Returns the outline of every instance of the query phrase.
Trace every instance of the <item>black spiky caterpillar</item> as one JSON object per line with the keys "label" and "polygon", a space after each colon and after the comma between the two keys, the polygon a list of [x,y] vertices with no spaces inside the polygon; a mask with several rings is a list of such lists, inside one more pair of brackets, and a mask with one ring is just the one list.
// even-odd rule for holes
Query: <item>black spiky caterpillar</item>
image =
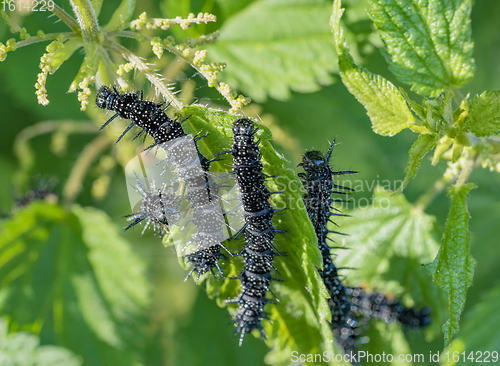
{"label": "black spiky caterpillar", "polygon": [[147,222],[142,231],[143,234],[151,224],[155,232],[165,233],[169,225],[177,224],[181,219],[181,214],[179,209],[182,199],[168,191],[163,183],[159,188],[156,188],[156,182],[152,181],[149,188],[142,182],[137,174],[135,174],[137,183],[136,190],[142,197],[141,203],[139,211],[127,216],[127,220],[133,222],[124,229],[126,230],[143,221]]}
{"label": "black spiky caterpillar", "polygon": [[329,247],[326,241],[328,233],[340,233],[326,229],[331,216],[343,216],[335,209],[331,212],[330,205],[337,200],[331,199],[331,193],[344,194],[353,190],[346,187],[335,185],[332,180],[333,175],[356,173],[352,171],[333,172],[329,166],[332,150],[335,144],[335,140],[325,157],[320,151],[310,151],[305,153],[302,165],[306,173],[299,173],[306,191],[304,202],[310,219],[315,229],[318,240],[318,245],[323,257],[323,270],[319,272],[323,279],[330,295],[329,303],[332,314],[332,327],[337,340],[346,353],[354,352],[358,337],[361,333],[360,324],[366,324],[372,318],[380,319],[387,323],[392,322],[399,322],[406,328],[414,328],[426,326],[430,323],[430,316],[429,307],[419,310],[404,307],[399,301],[389,299],[382,294],[368,293],[359,288],[352,288],[344,286],[338,276],[337,269],[333,263],[330,252],[335,247]]}
{"label": "black spiky caterpillar", "polygon": [[226,301],[230,303],[239,303],[239,308],[233,320],[237,328],[236,334],[240,333],[239,341],[240,347],[246,333],[258,328],[265,339],[266,337],[260,321],[268,318],[263,306],[270,302],[266,296],[269,291],[274,296],[270,289],[271,281],[275,280],[271,275],[271,269],[274,269],[273,262],[274,257],[280,253],[273,246],[274,235],[282,231],[274,229],[272,219],[275,211],[269,201],[272,194],[266,187],[264,183],[267,176],[262,171],[261,153],[258,146],[261,140],[255,141],[255,134],[258,130],[250,119],[242,118],[233,123],[232,129],[234,142],[231,150],[227,152],[233,154],[233,171],[236,177],[244,213],[244,226],[236,235],[244,233],[246,243],[240,254],[243,258],[245,267],[237,278],[241,284],[241,294],[235,299]]}
{"label": "black spiky caterpillar", "polygon": [[14,197],[15,202],[14,203],[13,208],[18,208],[23,207],[29,205],[32,201],[47,200],[54,202],[57,202],[59,198],[58,194],[55,189],[57,182],[57,178],[41,175],[37,175],[32,178],[32,181],[30,187],[25,193],[21,194],[15,189],[12,189],[12,193]]}
{"label": "black spiky caterpillar", "polygon": [[[219,264],[220,259],[228,260],[221,252],[220,238],[213,238],[204,225],[209,221],[212,225],[217,219],[207,220],[205,206],[207,201],[218,199],[216,185],[211,183],[208,173],[210,163],[215,160],[209,160],[200,153],[196,146],[198,161],[189,161],[178,144],[173,143],[168,149],[167,155],[170,156],[170,162],[174,163],[180,170],[179,174],[186,183],[188,187],[187,197],[193,209],[194,223],[198,230],[193,239],[201,249],[185,256],[193,267],[186,279],[195,271],[198,273],[198,279],[203,274],[209,271],[213,272],[214,266],[218,269],[221,277],[224,277]],[[101,128],[102,129],[118,116],[124,119],[129,119],[131,123],[117,140],[117,143],[134,126],[138,126],[141,130],[134,139],[146,134],[154,138],[154,144],[150,148],[167,143],[176,141],[188,135],[183,130],[182,124],[187,118],[181,121],[173,120],[166,115],[165,110],[168,106],[161,108],[164,104],[145,100],[142,93],[120,93],[116,88],[112,89],[106,86],[101,86],[98,91],[96,97],[96,105],[102,109],[106,109],[116,112]],[[201,165],[204,174],[196,174],[182,167],[191,166],[197,166],[197,162]],[[129,227],[133,226],[143,220],[136,220]],[[194,139],[194,143],[205,136]]]}
{"label": "black spiky caterpillar", "polygon": [[373,318],[382,320],[387,323],[401,323],[405,329],[412,328],[421,328],[430,324],[431,318],[430,310],[427,306],[421,309],[408,308],[403,305],[396,299],[393,300],[380,293],[369,293],[360,288],[356,288],[351,290],[349,295],[351,303],[351,312],[359,318],[368,319]]}
{"label": "black spiky caterpillar", "polygon": [[323,269],[318,271],[324,282],[330,296],[328,302],[332,315],[332,321],[331,325],[337,340],[342,347],[345,353],[354,352],[356,333],[355,322],[350,313],[351,305],[348,294],[349,290],[344,285],[339,277],[337,268],[333,262],[330,251],[335,248],[328,245],[327,240],[332,240],[328,237],[328,233],[341,233],[328,230],[327,225],[332,216],[344,216],[330,206],[337,201],[343,201],[331,197],[332,193],[345,194],[353,189],[337,185],[333,181],[333,175],[353,174],[357,172],[351,171],[342,171],[336,172],[332,171],[329,165],[333,148],[335,144],[335,140],[331,145],[326,156],[316,150],[306,152],[303,157],[303,162],[298,165],[303,167],[306,173],[298,173],[306,192],[303,199],[306,210],[315,230],[318,246],[323,258]]}

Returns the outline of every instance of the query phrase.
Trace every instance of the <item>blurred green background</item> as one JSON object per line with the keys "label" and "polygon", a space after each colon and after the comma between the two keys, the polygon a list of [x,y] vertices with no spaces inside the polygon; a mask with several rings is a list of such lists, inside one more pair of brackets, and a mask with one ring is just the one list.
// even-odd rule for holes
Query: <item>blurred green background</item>
{"label": "blurred green background", "polygon": [[[207,298],[202,286],[196,286],[192,281],[182,282],[186,272],[179,267],[175,253],[163,247],[160,238],[149,232],[143,236],[136,230],[122,235],[133,245],[133,250],[147,262],[148,281],[153,285],[153,300],[145,327],[149,336],[144,352],[146,365],[262,365],[267,349],[263,341],[248,336],[241,349],[233,338],[229,314]],[[278,141],[277,148],[296,166],[297,152],[312,148],[326,150],[329,142],[336,137],[342,144],[335,150],[334,167],[340,170],[357,169],[356,180],[398,180],[403,178],[409,148],[417,136],[406,130],[392,138],[379,136],[372,132],[369,120],[363,108],[336,77],[336,83],[309,94],[292,93],[290,99],[283,101],[269,99],[246,111],[257,111],[264,121],[272,121],[272,128],[284,130],[288,139]],[[13,190],[24,192],[28,187],[16,186],[14,177],[19,164],[13,150],[16,137],[26,127],[48,120],[64,120],[87,121],[93,117],[96,126],[104,121],[102,114],[81,112],[76,96],[66,92],[82,60],[81,54],[74,54],[47,82],[50,105],[44,107],[37,104],[34,86],[37,77],[39,58],[45,51],[45,42],[13,51],[0,66],[0,104],[2,127],[0,138],[0,213],[8,216],[14,203]],[[478,262],[473,284],[468,293],[464,317],[470,308],[479,302],[487,291],[499,282],[500,234],[500,175],[477,168],[469,179],[478,185],[467,201],[471,216],[470,225],[472,254]],[[498,89],[500,85],[500,39],[499,24],[500,2],[493,0],[476,0],[472,15],[472,27],[475,44],[476,72],[474,79],[463,91],[478,94],[486,89]],[[36,164],[30,174],[57,178],[56,191],[60,193],[78,156],[95,134],[71,134],[64,153],[56,154],[51,150],[51,133],[33,139],[29,142],[36,154]],[[125,226],[124,215],[129,213],[123,168],[117,164],[108,175],[111,179],[109,193],[99,201],[91,195],[91,184],[101,173],[93,167],[83,182],[83,189],[76,202],[83,206],[93,206],[107,212],[120,228]],[[186,16],[190,12],[209,11],[218,16],[218,22],[206,31],[213,31],[224,24],[225,16],[215,1],[170,1],[143,1],[136,7],[135,17],[145,10],[160,17]],[[411,203],[442,175],[446,167],[445,162],[432,167],[426,157],[416,177],[404,192]],[[32,34],[38,29],[48,31],[64,31],[65,25],[41,13],[28,15],[21,22]],[[215,104],[221,103],[220,97],[189,69],[185,69],[184,79],[195,83],[194,98]],[[364,66],[401,86],[389,72],[380,51],[376,50],[364,56]],[[449,206],[448,200],[442,192],[427,209],[428,213],[436,216],[438,229],[442,232]],[[115,2],[105,0],[100,19],[108,20],[116,6]],[[0,21],[0,38],[3,42],[12,37],[4,23]],[[357,198],[371,197],[372,192],[357,192]],[[179,8],[180,14],[164,14],[170,8]],[[438,349],[443,345],[436,341],[432,348]],[[417,95],[411,94],[412,99],[421,100]],[[96,109],[91,103],[89,110]]]}

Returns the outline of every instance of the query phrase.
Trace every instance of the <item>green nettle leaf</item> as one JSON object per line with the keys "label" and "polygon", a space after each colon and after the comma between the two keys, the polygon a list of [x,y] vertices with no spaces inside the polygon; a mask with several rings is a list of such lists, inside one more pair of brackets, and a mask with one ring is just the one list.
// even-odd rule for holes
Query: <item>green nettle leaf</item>
{"label": "green nettle leaf", "polygon": [[340,19],[343,11],[340,7],[341,3],[340,0],[335,0],[333,14],[331,21],[331,25],[335,40],[339,62],[340,74],[343,82],[349,90],[366,109],[372,123],[373,130],[378,134],[385,136],[392,136],[405,129],[414,126],[415,119],[408,107],[404,98],[400,91],[391,83],[379,75],[372,74],[362,67],[355,64],[351,56],[347,47],[343,31],[340,25]]}
{"label": "green nettle leaf", "polygon": [[253,1],[254,0],[216,0],[217,5],[220,7],[222,12],[225,16],[229,16],[238,12],[245,8],[245,7],[250,5]]}
{"label": "green nettle leaf", "polygon": [[416,175],[416,172],[420,166],[422,160],[425,156],[428,153],[436,146],[439,140],[439,136],[435,134],[430,135],[428,134],[421,134],[418,138],[416,142],[411,146],[409,153],[409,160],[406,168],[405,169],[406,175],[401,185],[395,192],[395,194],[402,192],[407,185],[410,179]]}
{"label": "green nettle leaf", "polygon": [[[410,345],[406,339],[405,333],[401,331],[401,326],[395,323],[389,324],[379,321],[372,320],[369,324],[366,335],[369,339],[369,343],[363,346],[362,350],[368,353],[375,354],[381,354],[385,353],[387,355],[411,354],[411,349]],[[397,366],[411,366],[415,363],[409,362],[402,362],[398,359]],[[367,357],[366,359],[360,359],[363,365],[369,365],[371,366],[377,364],[374,362],[369,362]]]}
{"label": "green nettle leaf", "polygon": [[472,182],[461,187],[457,187],[453,186],[448,189],[448,194],[451,200],[451,204],[442,241],[442,245],[437,256],[432,263],[427,266],[429,270],[432,274],[436,285],[442,288],[448,293],[450,318],[443,326],[443,331],[445,338],[445,344],[448,345],[453,337],[459,330],[459,322],[461,313],[465,305],[465,301],[468,287],[472,284],[473,275],[476,261],[470,253],[470,248],[468,226],[469,216],[465,200],[470,190],[476,186]]}
{"label": "green nettle leaf", "polygon": [[38,337],[27,332],[17,332],[8,334],[8,325],[6,319],[0,319],[0,364],[12,366],[26,366],[30,365],[43,366],[78,366],[82,365],[82,359],[68,350],[61,347],[48,345],[40,346],[40,341]]}
{"label": "green nettle leaf", "polygon": [[430,131],[437,133],[441,135],[444,134],[449,126],[453,124],[454,120],[453,110],[452,105],[453,92],[449,92],[444,94],[440,95],[436,98],[430,100],[424,97],[423,105],[425,106],[425,110],[426,116],[425,121],[426,125]]}
{"label": "green nettle leaf", "polygon": [[[485,356],[494,363],[494,358],[492,359],[491,352],[500,350],[500,314],[498,310],[498,305],[500,302],[500,286],[496,285],[488,294],[485,298],[474,307],[468,315],[459,336],[453,340],[449,347],[445,351],[452,355],[456,352],[459,354],[459,362],[453,362],[453,357],[447,362],[443,360],[444,366],[451,366],[456,364],[465,365],[472,365],[478,364],[471,359],[477,359],[482,351],[482,359],[486,362]],[[472,352],[473,358],[468,358]],[[465,351],[465,358],[461,353]]]}
{"label": "green nettle leaf", "polygon": [[253,99],[260,102],[265,100],[267,96],[280,100],[284,100],[290,97],[290,89],[300,92],[310,92],[318,90],[320,86],[332,83],[333,79],[330,73],[337,72],[335,51],[331,43],[331,35],[328,26],[328,20],[330,13],[330,2],[325,0],[296,0],[292,1],[276,0],[257,1],[229,18],[220,29],[220,36],[215,43],[207,46],[209,56],[213,61],[224,62],[228,65],[221,77],[233,87],[242,91]]}
{"label": "green nettle leaf", "polygon": [[[359,201],[359,208],[343,212],[352,216],[334,218],[337,225],[347,234],[342,241],[342,245],[351,250],[335,250],[336,266],[356,268],[356,271],[349,271],[347,285],[354,286],[365,285],[370,289],[394,294],[398,298],[402,298],[407,306],[419,307],[430,306],[434,333],[440,333],[439,327],[446,316],[443,312],[446,302],[445,293],[432,283],[432,278],[422,265],[432,261],[439,249],[439,244],[435,237],[434,228],[435,218],[416,208],[407,201],[403,195],[392,196],[390,191],[384,191],[379,187],[375,192],[372,205],[363,208],[362,200]],[[377,343],[367,345],[371,350],[376,351]],[[367,187],[352,186],[359,192]],[[404,351],[403,348],[393,349],[396,353]]]}
{"label": "green nettle leaf", "polygon": [[472,4],[472,0],[424,0],[369,0],[370,5],[369,12],[387,48],[387,61],[392,72],[403,82],[412,85],[411,89],[421,94],[435,96],[442,92],[464,86],[472,77],[474,72],[473,45],[471,38],[470,16]]}
{"label": "green nettle leaf", "polygon": [[149,297],[149,287],[145,277],[145,264],[131,249],[130,244],[121,238],[117,228],[105,213],[96,209],[74,206],[69,213],[56,205],[40,202],[36,202],[20,210],[11,218],[3,222],[0,227],[0,315],[8,315],[16,328],[29,329],[40,333],[41,341],[45,343],[61,345],[84,357],[85,365],[101,366],[113,364],[137,365],[136,351],[141,344],[141,330]]}
{"label": "green nettle leaf", "polygon": [[124,25],[131,20],[135,8],[136,0],[122,0],[121,4],[117,7],[110,20],[103,29],[103,32],[107,32],[116,31],[122,30]]}
{"label": "green nettle leaf", "polygon": [[494,91],[487,90],[480,95],[476,95],[469,106],[468,116],[466,120],[466,128],[477,136],[488,136],[500,134],[500,90],[492,90]]}
{"label": "green nettle leaf", "polygon": [[[286,253],[285,257],[275,257],[275,265],[284,282],[273,282],[272,290],[279,300],[279,305],[269,305],[266,308],[272,323],[263,322],[271,351],[266,358],[268,364],[289,364],[291,352],[296,350],[299,354],[318,353],[326,351],[340,351],[335,347],[332,337],[332,333],[326,320],[331,317],[326,300],[327,292],[315,266],[321,266],[322,258],[317,246],[315,233],[302,204],[300,188],[301,184],[296,172],[285,167],[289,164],[286,159],[275,151],[271,144],[272,138],[270,131],[264,125],[259,125],[259,130],[256,135],[261,141],[260,145],[265,174],[278,177],[265,183],[271,191],[285,191],[285,193],[271,196],[274,208],[287,208],[284,215],[276,215],[273,221],[275,227],[288,233],[276,235],[274,244],[280,252]],[[192,115],[186,123],[191,131],[208,131],[210,136],[199,141],[200,150],[208,156],[230,149],[232,142],[232,122],[238,118],[231,114],[198,106],[192,106],[184,108],[184,115]],[[224,300],[235,298],[240,291],[238,280],[222,282],[209,277],[207,288],[209,296],[216,299],[220,307],[224,305]],[[232,264],[223,264],[224,273],[230,276],[237,275],[244,267],[235,257]],[[232,160],[229,155],[224,161],[214,165],[211,171],[228,172],[232,170]],[[226,242],[232,252],[240,252],[244,245],[244,241],[240,238]],[[236,308],[231,306],[230,313]]]}

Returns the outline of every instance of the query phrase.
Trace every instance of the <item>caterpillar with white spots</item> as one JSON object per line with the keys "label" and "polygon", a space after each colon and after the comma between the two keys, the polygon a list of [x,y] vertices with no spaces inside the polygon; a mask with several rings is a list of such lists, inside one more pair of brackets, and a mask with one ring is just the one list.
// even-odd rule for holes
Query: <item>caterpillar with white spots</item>
{"label": "caterpillar with white spots", "polygon": [[275,234],[283,232],[274,228],[272,221],[275,211],[269,201],[272,194],[266,187],[264,183],[268,176],[262,172],[261,154],[258,146],[261,141],[255,141],[255,134],[258,130],[250,119],[243,118],[234,122],[232,127],[234,144],[229,152],[233,157],[233,169],[239,189],[244,215],[244,225],[238,234],[243,232],[245,239],[245,245],[240,254],[244,260],[244,268],[237,278],[241,284],[241,292],[237,298],[226,302],[233,303],[238,303],[239,307],[234,319],[237,328],[236,334],[240,333],[239,344],[242,344],[245,334],[255,329],[259,329],[263,337],[267,338],[260,322],[268,318],[264,308],[270,301],[267,296],[268,291],[274,296],[270,289],[271,282],[276,279],[272,278],[273,261],[274,257],[281,254],[274,247],[273,242]]}
{"label": "caterpillar with white spots", "polygon": [[[170,119],[165,112],[166,106],[162,108],[163,103],[157,103],[143,99],[142,93],[121,93],[114,88],[103,86],[97,91],[96,104],[100,109],[106,109],[116,112],[101,128],[102,129],[118,116],[124,119],[128,119],[132,122],[119,137],[117,142],[136,125],[141,129],[134,139],[146,134],[152,137],[155,143],[147,148],[150,149],[158,145],[166,151],[170,163],[177,167],[179,177],[183,179],[187,186],[186,198],[190,201],[197,233],[192,238],[198,249],[184,256],[193,266],[186,279],[196,270],[198,277],[209,271],[213,272],[213,268],[217,268],[221,277],[225,278],[219,264],[219,260],[223,259],[227,261],[227,257],[221,253],[222,230],[223,222],[217,212],[207,209],[207,205],[211,207],[210,202],[216,202],[219,198],[217,192],[217,185],[212,181],[208,172],[210,163],[218,159],[209,160],[201,154],[196,146],[196,142],[205,136],[194,138],[195,155],[186,153],[186,144],[190,143],[189,136],[184,132],[182,124],[187,118],[181,121]],[[128,228],[137,224],[147,217],[152,216],[139,213]],[[214,226],[220,229],[214,231]]]}

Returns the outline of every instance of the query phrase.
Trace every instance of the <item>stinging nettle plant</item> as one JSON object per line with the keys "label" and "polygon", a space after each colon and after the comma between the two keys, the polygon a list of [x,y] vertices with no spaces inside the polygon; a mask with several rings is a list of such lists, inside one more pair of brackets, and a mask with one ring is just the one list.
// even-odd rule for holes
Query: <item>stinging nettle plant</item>
{"label": "stinging nettle plant", "polygon": [[[407,93],[379,75],[372,74],[355,62],[348,49],[345,34],[353,35],[341,27],[341,1],[335,0],[331,20],[333,38],[318,45],[321,57],[314,61],[322,67],[309,64],[303,78],[284,80],[279,74],[268,77],[273,84],[265,93],[259,84],[250,95],[262,100],[262,93],[281,97],[291,89],[309,91],[331,81],[330,72],[338,70],[343,83],[366,109],[376,134],[392,136],[407,128],[420,135],[411,148],[405,178],[396,195],[379,191],[378,197],[390,200],[391,211],[376,203],[368,209],[348,212],[352,217],[336,222],[349,235],[343,245],[365,249],[339,253],[336,260],[345,267],[358,267],[348,282],[364,282],[375,288],[385,275],[378,265],[399,259],[414,270],[394,275],[393,293],[404,296],[406,303],[431,306],[435,326],[443,317],[441,294],[431,281],[448,293],[449,319],[443,326],[446,346],[458,331],[467,291],[472,282],[475,261],[470,254],[466,197],[474,186],[467,179],[478,164],[500,173],[500,90],[486,91],[471,98],[458,91],[473,77],[474,65],[470,23],[471,1],[429,0],[424,4],[411,1],[369,0],[368,12],[385,46],[385,57],[394,76],[425,98],[420,104],[411,100]],[[200,148],[207,157],[231,148],[231,125],[251,100],[233,92],[228,84],[233,84],[244,90],[249,78],[228,75],[228,83],[218,81],[225,63],[208,62],[210,52],[231,59],[234,55],[217,44],[218,32],[179,41],[171,35],[163,38],[151,35],[177,26],[184,30],[193,25],[216,22],[215,16],[207,13],[169,19],[149,18],[145,12],[132,21],[136,2],[123,0],[105,26],[98,22],[102,1],[69,1],[75,17],[55,4],[53,12],[71,31],[45,34],[41,29],[33,37],[4,11],[0,15],[21,40],[12,39],[0,45],[0,60],[5,61],[11,51],[38,42],[50,42],[40,60],[40,71],[35,87],[39,104],[49,104],[45,83],[78,49],[83,49],[84,59],[68,91],[77,92],[81,107],[96,122],[89,124],[45,124],[40,132],[24,134],[17,145],[23,176],[27,176],[33,164],[28,158],[27,135],[55,132],[66,136],[72,133],[93,133],[106,118],[92,107],[92,85],[117,85],[123,92],[138,88],[130,73],[134,70],[148,80],[157,94],[173,106],[169,113],[188,118],[186,130],[193,134],[206,130],[210,136],[200,141]],[[55,295],[42,294],[42,289],[33,284],[34,291],[59,317],[55,320],[48,309],[34,315],[30,310],[31,297],[24,297],[22,280],[37,275],[37,268],[24,267],[19,274],[14,272],[16,255],[0,268],[1,287],[14,289],[0,301],[0,315],[9,315],[14,328],[54,334],[50,341],[70,349],[88,362],[128,365],[140,360],[142,339],[136,334],[150,303],[152,288],[144,278],[145,264],[132,251],[104,212],[74,204],[87,171],[114,141],[111,132],[93,139],[77,161],[64,187],[62,205],[36,203],[21,211],[1,227],[5,234],[0,241],[0,255],[13,248],[23,254],[22,229],[38,228],[43,235],[27,238],[32,255],[41,255],[53,236],[69,242],[71,250],[63,253],[74,268],[58,267],[58,276],[75,279],[66,283],[68,294],[55,291],[60,285],[56,277],[51,277]],[[288,208],[285,215],[275,218],[275,227],[289,232],[274,239],[276,247],[288,255],[276,260],[276,267],[285,281],[273,284],[273,291],[280,300],[280,305],[268,305],[270,322],[263,322],[271,350],[265,361],[270,364],[289,364],[290,353],[309,354],[338,351],[329,326],[331,314],[326,300],[328,294],[316,269],[322,262],[314,231],[303,208],[301,191],[288,190],[282,195],[272,197],[273,206]],[[182,59],[224,98],[229,106],[228,111],[183,102],[182,94],[190,84],[169,84],[152,60],[146,60],[121,43],[125,38],[149,45],[158,62]],[[265,183],[272,192],[299,181],[297,173],[288,168],[289,162],[273,148],[271,130],[259,125],[264,172],[282,179]],[[442,178],[413,204],[408,203],[401,193],[417,171],[423,158],[434,149],[432,165],[447,159],[448,167]],[[451,204],[441,245],[432,233],[434,218],[423,211],[447,185]],[[102,179],[93,186],[103,196],[109,184],[103,179],[117,162],[123,165],[136,154],[136,145],[120,142],[113,155],[103,156],[99,164]],[[206,293],[221,306],[238,293],[237,281],[219,281],[206,275]],[[88,343],[102,347],[92,352],[76,339],[70,338],[72,326],[77,322],[86,333]],[[331,4],[325,1],[297,1],[303,6],[330,16]],[[250,11],[253,20],[258,9],[287,7],[281,1],[257,1]],[[236,259],[222,267],[226,277],[237,276],[242,264]],[[230,172],[230,163],[223,161],[216,164],[216,171]],[[93,313],[86,305],[85,297],[94,299],[99,309]],[[242,245],[241,239],[229,242],[229,249],[238,253]],[[134,268],[128,280],[121,277],[119,267]],[[61,303],[81,309],[82,315],[60,308]],[[433,279],[419,269],[421,263],[427,263]],[[357,44],[352,44],[353,54],[359,54]],[[83,264],[77,261],[77,254],[86,258]],[[397,232],[398,242],[389,240]],[[233,40],[225,33],[226,42]],[[338,54],[338,69],[334,58]]]}
{"label": "stinging nettle plant", "polygon": [[432,165],[436,165],[442,158],[448,160],[448,167],[440,180],[413,205],[413,209],[421,213],[440,191],[451,185],[447,190],[451,203],[439,253],[427,267],[432,274],[434,283],[448,293],[450,317],[443,326],[446,346],[459,330],[460,315],[465,305],[467,290],[472,283],[476,260],[471,256],[468,227],[469,216],[465,199],[476,184],[467,182],[472,170],[478,165],[500,173],[499,136],[500,130],[500,90],[487,90],[469,100],[469,93],[464,97],[459,89],[467,84],[473,76],[475,66],[471,34],[470,15],[473,1],[445,1],[431,0],[426,2],[369,0],[368,12],[385,45],[384,55],[391,71],[401,82],[411,85],[411,90],[425,97],[421,104],[411,100],[406,92],[381,76],[372,73],[355,63],[349,52],[340,22],[343,11],[340,0],[335,0],[331,24],[335,39],[342,81],[349,90],[366,109],[375,132],[383,136],[392,136],[407,128],[419,134],[417,141],[411,146],[404,182],[394,194],[400,193],[415,175],[424,157],[434,149]]}
{"label": "stinging nettle plant", "polygon": [[[194,39],[189,38],[180,44],[176,44],[172,36],[164,38],[146,36],[141,30],[157,29],[166,30],[173,26],[180,26],[183,30],[195,24],[214,22],[216,17],[207,13],[191,14],[185,19],[178,17],[171,19],[148,18],[146,13],[141,14],[138,19],[131,21],[135,2],[124,2],[117,8],[109,22],[101,28],[97,19],[103,2],[95,3],[88,1],[70,1],[76,19],[55,3],[52,11],[72,32],[46,34],[40,29],[35,36],[31,36],[26,29],[15,25],[5,11],[1,11],[0,15],[10,27],[12,33],[18,33],[22,41],[17,42],[13,38],[0,45],[0,60],[5,61],[8,52],[38,42],[51,41],[40,61],[40,72],[35,86],[39,104],[45,105],[49,103],[45,86],[49,74],[54,74],[62,64],[81,47],[86,55],[77,75],[67,91],[72,92],[79,90],[78,97],[83,111],[89,103],[90,88],[96,81],[100,84],[117,84],[125,91],[131,87],[121,76],[133,70],[141,71],[161,95],[170,102],[175,109],[180,110],[183,104],[177,99],[171,88],[165,85],[165,80],[152,69],[139,57],[116,41],[116,38],[132,38],[139,42],[149,42],[156,57],[160,58],[165,50],[183,58],[205,78],[209,87],[215,87],[226,99],[235,111],[250,101],[241,95],[236,97],[227,84],[217,82],[217,73],[223,70],[226,65],[214,63],[210,64],[204,63],[206,52],[202,50],[196,51],[197,47],[213,41],[218,37],[217,32]],[[124,58],[127,62],[119,65],[113,64],[109,53],[115,53]]]}

